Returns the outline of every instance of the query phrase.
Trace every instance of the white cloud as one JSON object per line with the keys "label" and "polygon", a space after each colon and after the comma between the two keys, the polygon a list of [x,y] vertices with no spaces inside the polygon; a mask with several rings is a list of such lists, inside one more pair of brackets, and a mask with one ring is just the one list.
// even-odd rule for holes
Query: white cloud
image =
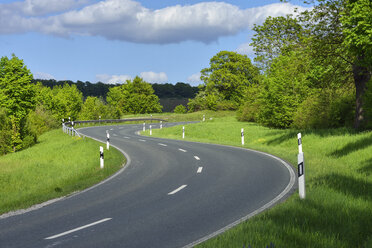
{"label": "white cloud", "polygon": [[144,72],[140,73],[140,77],[143,78],[144,81],[151,83],[164,83],[168,82],[168,78],[166,74],[167,73],[162,72],[158,73],[150,71],[148,72]]}
{"label": "white cloud", "polygon": [[267,16],[278,16],[293,13],[294,8],[305,9],[289,3],[277,3],[249,9],[241,9],[237,6],[222,2],[204,2],[186,6],[177,5],[155,10],[145,8],[140,3],[133,0],[105,0],[88,4],[88,0],[24,0],[26,1],[7,4],[0,4],[0,33],[19,33],[32,31],[68,37],[73,34],[81,35],[100,36],[110,39],[142,43],[154,43],[159,44],[176,43],[191,40],[207,43],[217,41],[219,37],[234,35],[246,29],[251,28],[255,24],[262,23]]}
{"label": "white cloud", "polygon": [[196,73],[191,75],[187,78],[187,82],[188,82],[193,85],[197,85],[203,82],[202,81],[200,78],[201,74],[202,73]]}
{"label": "white cloud", "polygon": [[56,78],[52,75],[48,73],[40,72],[35,72],[33,75],[34,79],[44,79],[48,80],[50,79],[54,79]]}
{"label": "white cloud", "polygon": [[243,55],[247,55],[249,57],[254,55],[253,47],[249,45],[251,44],[249,43],[242,43],[244,44],[240,44],[238,48],[237,47],[236,52]]}
{"label": "white cloud", "polygon": [[103,74],[100,74],[96,75],[96,81],[98,82],[102,82],[106,84],[122,84],[126,83],[127,80],[131,80],[131,76],[127,75],[113,75]]}

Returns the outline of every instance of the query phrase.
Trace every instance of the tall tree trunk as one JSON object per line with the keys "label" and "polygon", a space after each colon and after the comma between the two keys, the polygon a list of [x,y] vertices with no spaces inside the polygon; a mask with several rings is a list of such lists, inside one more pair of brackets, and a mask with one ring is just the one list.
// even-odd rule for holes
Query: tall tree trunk
{"label": "tall tree trunk", "polygon": [[357,129],[362,129],[365,127],[368,120],[364,114],[363,103],[363,97],[366,90],[366,87],[367,83],[371,78],[371,73],[368,69],[368,68],[355,63],[353,66],[353,74],[356,91],[356,107],[354,124],[354,128]]}

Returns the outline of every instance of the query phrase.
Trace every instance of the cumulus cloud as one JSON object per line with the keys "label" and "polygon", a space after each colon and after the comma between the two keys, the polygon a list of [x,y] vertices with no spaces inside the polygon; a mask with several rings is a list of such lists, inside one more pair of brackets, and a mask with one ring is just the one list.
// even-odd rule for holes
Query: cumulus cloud
{"label": "cumulus cloud", "polygon": [[54,79],[56,78],[52,75],[48,73],[42,72],[35,72],[33,75],[34,79],[44,79],[48,80],[50,79]]}
{"label": "cumulus cloud", "polygon": [[236,52],[243,55],[252,56],[254,55],[253,47],[249,45],[251,44],[249,43],[242,43],[244,44],[240,44],[238,48],[237,47]]}
{"label": "cumulus cloud", "polygon": [[144,81],[151,83],[164,83],[168,82],[168,78],[166,74],[167,73],[162,72],[158,73],[150,71],[148,72],[144,72],[140,73],[140,77],[143,78]]}
{"label": "cumulus cloud", "polygon": [[262,23],[267,16],[278,16],[293,13],[294,8],[305,9],[290,3],[277,3],[255,8],[243,9],[231,4],[222,2],[204,2],[186,6],[177,5],[155,10],[143,7],[140,3],[133,0],[104,0],[91,3],[87,0],[24,0],[26,1],[7,4],[0,4],[0,33],[19,33],[31,31],[63,36],[80,35],[100,36],[110,39],[141,43],[151,43],[160,44],[177,43],[189,40],[198,41],[206,43],[217,41],[219,37],[234,35],[246,29],[250,28],[255,24]]}
{"label": "cumulus cloud", "polygon": [[197,85],[201,83],[202,83],[201,78],[200,80],[201,73],[196,73],[191,75],[187,78],[187,82],[188,82],[193,85]]}
{"label": "cumulus cloud", "polygon": [[100,74],[96,75],[96,80],[97,82],[101,82],[107,84],[122,84],[126,83],[127,80],[131,80],[131,76],[127,75],[113,75],[103,74]]}

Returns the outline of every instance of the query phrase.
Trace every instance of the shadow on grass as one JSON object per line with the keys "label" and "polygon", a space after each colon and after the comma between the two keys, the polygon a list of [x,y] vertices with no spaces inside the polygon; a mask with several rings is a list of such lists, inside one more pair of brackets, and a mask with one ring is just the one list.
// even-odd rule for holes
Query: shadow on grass
{"label": "shadow on grass", "polygon": [[[275,230],[280,231],[280,236],[284,243],[289,244],[289,247],[338,247],[337,242],[343,245],[339,247],[366,247],[367,241],[371,236],[372,224],[372,213],[371,208],[364,208],[357,205],[353,206],[334,203],[331,198],[329,202],[326,202],[308,197],[306,200],[299,200],[295,203],[296,209],[292,207],[282,211],[273,212],[269,217],[275,224]],[[319,187],[328,187],[344,195],[342,198],[354,199],[359,198],[372,202],[372,184],[352,177],[336,174],[331,174],[315,179]],[[291,226],[295,230],[288,231],[284,228]]]}
{"label": "shadow on grass", "polygon": [[367,160],[364,162],[362,167],[357,170],[359,173],[364,174],[367,176],[369,176],[372,172],[372,157],[371,159]]}
{"label": "shadow on grass", "polygon": [[331,153],[330,156],[338,158],[345,156],[351,153],[368,147],[372,145],[372,137],[366,137],[357,141],[349,143],[342,148],[340,149],[338,149]]}
{"label": "shadow on grass", "polygon": [[[310,199],[304,200],[297,200],[296,209],[291,208],[284,211],[279,211],[270,215],[270,220],[273,220],[276,230],[280,231],[279,237],[290,247],[362,247],[371,235],[372,225],[372,212],[367,209],[362,209],[355,207],[349,207],[345,208],[337,204],[324,204],[318,201]],[[290,231],[285,229],[291,227]],[[337,243],[342,244],[342,246],[338,246]]]}
{"label": "shadow on grass", "polygon": [[354,134],[358,133],[355,130],[346,128],[339,128],[335,129],[317,129],[299,130],[295,129],[279,130],[272,130],[274,131],[268,133],[267,136],[278,136],[266,142],[269,145],[276,145],[280,144],[289,140],[294,140],[295,143],[297,140],[297,134],[301,132],[303,138],[307,135],[312,135],[320,137],[339,136],[343,136],[346,134]]}
{"label": "shadow on grass", "polygon": [[354,178],[349,176],[341,175],[334,173],[325,176],[319,177],[315,180],[317,185],[324,185],[334,190],[349,196],[357,198],[361,198],[365,200],[372,201],[372,183]]}

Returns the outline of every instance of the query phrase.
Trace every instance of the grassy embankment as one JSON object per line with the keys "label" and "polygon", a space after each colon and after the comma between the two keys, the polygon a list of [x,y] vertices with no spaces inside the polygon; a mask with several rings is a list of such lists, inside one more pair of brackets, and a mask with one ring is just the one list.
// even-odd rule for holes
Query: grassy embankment
{"label": "grassy embankment", "polygon": [[116,149],[105,150],[105,168],[101,170],[99,163],[99,147],[101,143],[87,138],[83,139],[66,135],[59,129],[45,133],[40,136],[38,144],[26,150],[0,157],[0,214],[13,210],[26,208],[38,203],[63,196],[84,189],[101,181],[114,173],[121,168],[125,161],[125,157]]}
{"label": "grassy embankment", "polygon": [[[303,150],[305,155],[306,177],[306,200],[300,200],[297,193],[288,198],[285,202],[280,204],[216,237],[200,245],[200,247],[247,247],[258,248],[270,246],[279,247],[372,247],[372,132],[355,133],[354,131],[345,129],[332,129],[328,130],[308,130],[302,131]],[[208,113],[206,122],[185,126],[186,140],[223,144],[241,147],[240,129],[244,127],[245,139],[245,147],[267,152],[279,156],[296,166],[298,149],[297,142],[297,130],[282,130],[265,128],[252,123],[237,122],[233,115],[209,120],[210,114]],[[181,139],[183,129],[179,126],[158,130],[153,130],[153,136],[175,139]]]}

